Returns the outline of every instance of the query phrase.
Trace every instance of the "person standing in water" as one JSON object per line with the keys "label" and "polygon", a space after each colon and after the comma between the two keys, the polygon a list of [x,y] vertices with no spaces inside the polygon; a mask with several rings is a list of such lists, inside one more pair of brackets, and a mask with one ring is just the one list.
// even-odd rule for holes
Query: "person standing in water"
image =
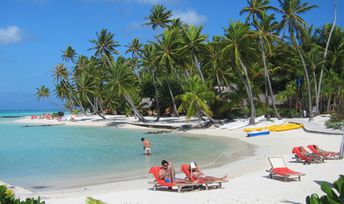
{"label": "person standing in water", "polygon": [[144,154],[147,155],[151,155],[151,144],[149,140],[144,138],[141,138],[141,142],[143,143]]}

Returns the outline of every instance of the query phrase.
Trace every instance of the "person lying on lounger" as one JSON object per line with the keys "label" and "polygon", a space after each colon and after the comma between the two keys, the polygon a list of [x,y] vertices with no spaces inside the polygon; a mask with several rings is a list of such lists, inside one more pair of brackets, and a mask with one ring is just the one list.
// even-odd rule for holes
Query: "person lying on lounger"
{"label": "person lying on lounger", "polygon": [[316,160],[320,160],[321,158],[321,156],[314,153],[309,153],[306,149],[301,146],[299,148],[301,156],[305,158],[307,158],[307,160],[311,161],[312,159],[312,161]]}
{"label": "person lying on lounger", "polygon": [[194,182],[195,183],[197,183],[202,180],[206,182],[212,182],[219,181],[223,182],[227,181],[228,177],[227,175],[221,178],[214,177],[210,176],[206,176],[200,169],[198,165],[194,162],[191,162],[189,166],[190,175],[192,175],[192,177],[196,179]]}
{"label": "person lying on lounger", "polygon": [[159,179],[164,179],[166,183],[175,183],[173,182],[179,183],[183,183],[188,182],[184,179],[176,178],[175,175],[175,168],[173,166],[171,161],[169,162],[168,162],[165,160],[164,159],[161,163],[162,166],[159,172]]}
{"label": "person lying on lounger", "polygon": [[314,148],[319,154],[320,155],[324,157],[333,157],[339,154],[340,153],[326,151],[322,149],[320,149],[317,145],[313,145]]}

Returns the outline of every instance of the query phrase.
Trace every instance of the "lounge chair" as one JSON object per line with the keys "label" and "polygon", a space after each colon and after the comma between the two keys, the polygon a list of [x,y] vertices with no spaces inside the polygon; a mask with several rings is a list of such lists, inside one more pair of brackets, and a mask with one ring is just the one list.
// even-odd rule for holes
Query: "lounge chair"
{"label": "lounge chair", "polygon": [[328,151],[324,152],[326,151],[322,152],[323,151],[319,152],[317,149],[314,144],[306,146],[311,150],[312,153],[322,156],[325,159],[337,159],[339,158],[339,154],[334,152],[326,152]]}
{"label": "lounge chair", "polygon": [[288,181],[286,180],[289,179],[297,178],[300,182],[301,180],[301,176],[304,176],[305,174],[298,172],[292,170],[287,167],[282,157],[268,157],[269,163],[270,161],[271,168],[269,171],[269,176],[272,180],[273,176],[276,176],[284,178],[284,181]]}
{"label": "lounge chair", "polygon": [[161,168],[160,166],[154,166],[150,169],[149,173],[154,175],[155,180],[153,181],[147,182],[154,185],[153,188],[154,191],[158,190],[158,188],[172,189],[173,187],[177,187],[177,191],[180,192],[182,191],[182,188],[186,188],[188,187],[194,189],[194,187],[200,185],[191,182],[179,183],[175,182],[171,183],[167,183],[164,179],[159,179],[159,172]]}
{"label": "lounge chair", "polygon": [[[186,179],[187,179],[192,182],[195,182],[197,179],[192,176],[191,175],[189,169],[189,165],[187,164],[182,164],[181,167],[181,171],[186,175]],[[197,182],[201,184],[205,182],[205,180],[200,180]]]}
{"label": "lounge chair", "polygon": [[[323,158],[319,155],[314,154],[310,154],[304,147],[300,146],[298,147],[294,147],[292,150],[292,152],[295,156],[297,162],[303,162],[305,164],[316,163],[320,163],[324,162]],[[301,154],[301,150],[305,152],[306,152],[307,156],[305,156]]]}
{"label": "lounge chair", "polygon": [[[202,184],[204,185],[206,190],[209,190],[209,187],[220,188],[222,188],[222,183],[225,181],[219,180],[210,182],[205,180],[206,179],[201,179],[195,184],[202,185]],[[192,182],[195,182],[197,179],[193,177],[190,173],[189,169],[189,165],[187,164],[182,164],[181,167],[181,171],[186,175],[186,179],[187,179]]]}

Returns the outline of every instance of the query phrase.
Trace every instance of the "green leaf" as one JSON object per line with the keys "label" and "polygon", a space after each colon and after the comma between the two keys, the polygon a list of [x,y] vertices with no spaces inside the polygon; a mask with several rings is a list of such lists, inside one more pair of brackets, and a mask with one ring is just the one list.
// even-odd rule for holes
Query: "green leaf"
{"label": "green leaf", "polygon": [[340,178],[336,181],[334,182],[334,186],[337,191],[338,191],[340,195],[343,195],[344,193],[344,176],[342,175],[340,175]]}
{"label": "green leaf", "polygon": [[311,196],[307,196],[306,201],[307,204],[320,204],[322,203],[317,194],[312,194]]}
{"label": "green leaf", "polygon": [[338,201],[339,199],[339,197],[337,195],[327,183],[323,182],[321,186],[321,190],[327,194],[327,196],[333,200]]}
{"label": "green leaf", "polygon": [[87,197],[86,202],[88,204],[105,204],[105,203],[99,200],[95,199],[91,197]]}

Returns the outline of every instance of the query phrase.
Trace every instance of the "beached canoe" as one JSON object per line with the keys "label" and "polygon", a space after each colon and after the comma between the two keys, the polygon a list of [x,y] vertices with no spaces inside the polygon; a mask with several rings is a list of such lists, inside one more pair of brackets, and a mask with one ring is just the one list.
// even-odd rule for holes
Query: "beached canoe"
{"label": "beached canoe", "polygon": [[302,124],[292,123],[288,123],[283,125],[282,125],[269,128],[269,130],[274,132],[285,131],[296,129],[298,129],[304,126]]}
{"label": "beached canoe", "polygon": [[252,131],[247,133],[247,137],[253,137],[258,136],[269,135],[270,133],[270,131],[268,130],[262,130],[258,131]]}
{"label": "beached canoe", "polygon": [[303,127],[303,125],[302,124],[292,123],[287,123],[285,124],[275,125],[260,127],[254,127],[246,128],[242,131],[246,132],[257,131],[267,130],[275,132],[281,131],[285,131],[289,130],[296,129]]}

